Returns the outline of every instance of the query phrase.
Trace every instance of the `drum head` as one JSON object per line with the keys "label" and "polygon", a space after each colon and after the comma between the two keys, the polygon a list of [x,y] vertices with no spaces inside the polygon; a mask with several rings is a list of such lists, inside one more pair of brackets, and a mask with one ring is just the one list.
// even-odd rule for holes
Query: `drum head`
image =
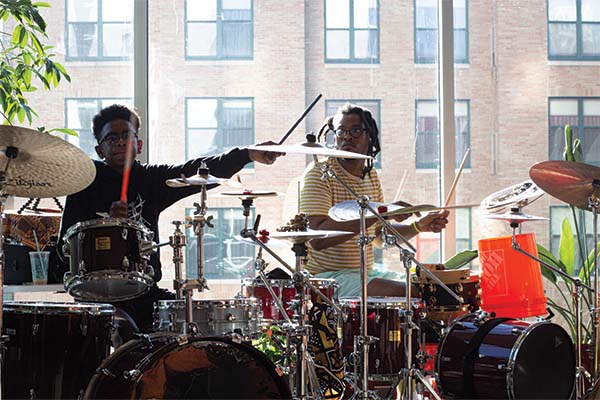
{"label": "drum head", "polygon": [[572,342],[568,334],[560,326],[553,324],[532,325],[533,329],[527,333],[524,340],[519,348],[515,358],[515,366],[512,375],[514,398],[519,399],[548,399],[569,398],[573,388],[575,377],[575,359]]}
{"label": "drum head", "polygon": [[139,297],[148,291],[152,285],[153,281],[149,276],[138,272],[124,272],[116,270],[106,270],[91,273],[81,276],[73,276],[65,285],[69,294],[79,301],[94,301],[111,302],[128,300]]}

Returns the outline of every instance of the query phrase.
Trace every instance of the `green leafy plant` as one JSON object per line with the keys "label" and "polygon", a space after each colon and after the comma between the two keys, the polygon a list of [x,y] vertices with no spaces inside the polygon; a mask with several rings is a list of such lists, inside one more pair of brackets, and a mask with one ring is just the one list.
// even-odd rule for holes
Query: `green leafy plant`
{"label": "green leafy plant", "polygon": [[[37,90],[40,83],[46,91],[56,88],[63,79],[70,82],[70,76],[62,65],[54,60],[55,56],[52,52],[52,47],[43,42],[48,39],[46,30],[47,26],[38,9],[51,6],[47,3],[28,0],[0,0],[0,19],[2,26],[0,37],[0,112],[4,119],[4,124],[11,124],[17,121],[22,124],[27,120],[30,126],[38,115],[27,99],[27,95]],[[78,135],[74,130],[58,128],[49,131],[58,131],[73,135]]]}
{"label": "green leafy plant", "polygon": [[253,340],[253,347],[265,354],[275,365],[283,365],[285,357],[286,339],[286,334],[279,326],[273,325],[274,326],[263,327],[260,335],[257,340]]}

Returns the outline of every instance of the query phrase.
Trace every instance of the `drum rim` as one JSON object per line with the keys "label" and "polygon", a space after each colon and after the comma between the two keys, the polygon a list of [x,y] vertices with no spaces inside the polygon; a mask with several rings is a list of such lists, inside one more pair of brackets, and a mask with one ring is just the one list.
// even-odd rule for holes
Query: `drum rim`
{"label": "drum rim", "polygon": [[[393,306],[402,306],[406,304],[405,298],[403,297],[372,296],[368,296],[367,303],[368,306],[374,305],[385,306],[380,308],[387,308]],[[362,299],[358,296],[351,297],[347,297],[339,298],[338,302],[339,302],[341,306],[358,305],[362,304]],[[413,297],[411,300],[411,304],[421,304],[421,299],[417,297]],[[387,301],[384,299],[402,299],[402,301],[396,301],[398,300],[391,301]]]}
{"label": "drum rim", "polygon": [[77,314],[102,315],[113,315],[115,310],[114,306],[110,304],[97,303],[77,302],[70,303],[66,302],[27,301],[7,301],[3,303],[3,312],[9,311],[21,314],[35,314],[54,315]]}
{"label": "drum rim", "polygon": [[[241,308],[238,306],[251,306],[260,307],[260,302],[258,298],[254,297],[250,297],[246,298],[213,299],[195,299],[192,301],[193,309],[200,309],[211,308],[209,307],[196,307],[199,305],[217,306],[216,309],[230,309]],[[157,300],[158,310],[164,310],[185,308],[186,299],[165,299],[163,300]]]}
{"label": "drum rim", "polygon": [[73,235],[81,230],[85,230],[97,227],[127,227],[147,233],[152,233],[146,226],[139,222],[128,219],[120,218],[114,218],[110,217],[108,218],[97,218],[79,222],[68,228],[64,236],[64,241],[68,242]]}
{"label": "drum rim", "polygon": [[[309,278],[309,282],[314,286],[320,289],[323,288],[327,288],[331,287],[336,288],[340,286],[335,279],[331,278]],[[267,279],[272,286],[276,287],[280,287],[283,282],[283,288],[294,288],[293,280],[291,279]],[[245,278],[243,284],[247,287],[258,287],[265,288],[266,286],[259,277],[255,278]]]}
{"label": "drum rim", "polygon": [[[72,296],[79,301],[112,301],[110,302],[128,300],[136,298],[144,294],[151,288],[154,283],[153,279],[147,275],[137,271],[131,272],[127,272],[119,270],[101,270],[88,273],[84,275],[75,275],[70,277],[64,281],[64,287],[68,294]],[[135,281],[143,284],[143,290],[133,295],[111,297],[98,300],[98,298],[86,297],[77,296],[74,292],[76,289],[71,286],[77,285],[81,285],[88,282],[95,281],[107,281],[106,274],[103,273],[107,271],[111,271],[111,273],[107,275],[113,278],[120,275],[123,278],[115,280],[122,281]]]}

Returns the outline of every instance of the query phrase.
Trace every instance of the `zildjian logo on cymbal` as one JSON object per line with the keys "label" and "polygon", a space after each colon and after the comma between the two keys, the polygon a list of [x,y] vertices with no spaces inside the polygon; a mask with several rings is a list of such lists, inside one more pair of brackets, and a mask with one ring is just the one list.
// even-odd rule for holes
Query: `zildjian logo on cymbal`
{"label": "zildjian logo on cymbal", "polygon": [[33,179],[25,179],[19,176],[18,178],[10,178],[7,183],[7,185],[12,186],[22,186],[30,188],[35,187],[53,187],[53,185],[49,182],[43,182],[37,181]]}

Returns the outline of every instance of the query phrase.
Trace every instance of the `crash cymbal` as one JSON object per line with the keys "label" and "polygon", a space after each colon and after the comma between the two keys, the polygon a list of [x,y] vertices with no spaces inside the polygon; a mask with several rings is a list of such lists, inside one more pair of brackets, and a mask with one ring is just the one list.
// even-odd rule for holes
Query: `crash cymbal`
{"label": "crash cymbal", "polygon": [[[348,200],[336,204],[330,208],[328,214],[330,218],[338,222],[358,220],[360,217],[360,210],[356,200]],[[376,202],[371,202],[368,204],[376,210],[382,207],[386,207],[387,212],[403,208],[399,205]],[[367,209],[365,215],[368,218],[374,218],[374,215]]]}
{"label": "crash cymbal", "polygon": [[[595,166],[579,162],[565,161],[544,161],[534,165],[529,169],[529,174],[532,180],[544,191],[554,197],[569,204],[585,210],[591,210],[589,203],[589,199],[596,189],[594,186],[600,187],[600,168]],[[596,196],[600,196],[600,190],[597,190]]]}
{"label": "crash cymbal", "polygon": [[217,185],[222,184],[229,180],[224,178],[219,178],[211,175],[203,176],[197,174],[186,178],[185,177],[170,179],[166,181],[166,185],[173,188],[177,188],[193,186],[213,185]]}
{"label": "crash cymbal", "polygon": [[371,157],[363,154],[328,148],[321,144],[315,142],[308,141],[290,145],[254,145],[247,147],[250,149],[264,151],[284,153],[295,154],[315,155],[319,156],[340,158],[361,159],[370,159]]}
{"label": "crash cymbal", "polygon": [[7,173],[7,180],[4,190],[7,194],[27,198],[48,198],[68,195],[82,190],[91,184],[95,177],[96,170],[92,160],[85,152],[72,144],[62,139],[43,132],[23,127],[2,125],[0,129],[0,169],[4,169],[9,158],[11,158]]}
{"label": "crash cymbal", "polygon": [[480,209],[488,213],[501,213],[507,211],[510,207],[522,208],[536,200],[545,193],[531,180],[527,180],[520,183],[498,191],[488,196],[481,202]]}
{"label": "crash cymbal", "polygon": [[[272,249],[290,249],[290,245],[289,242],[282,240],[271,238],[268,236],[257,235],[257,238],[268,247]],[[258,246],[259,245],[250,238],[245,238],[239,235],[235,235],[234,238],[236,241]]]}
{"label": "crash cymbal", "polygon": [[313,239],[319,239],[353,234],[354,233],[345,231],[323,230],[313,230],[309,229],[306,231],[274,232],[270,233],[269,238],[274,239],[285,240],[292,243],[305,243]]}
{"label": "crash cymbal", "polygon": [[514,223],[518,224],[529,221],[535,221],[546,220],[549,218],[544,217],[528,215],[521,212],[507,212],[509,213],[495,214],[484,214],[483,217],[489,219],[499,220],[506,221],[512,224]]}

